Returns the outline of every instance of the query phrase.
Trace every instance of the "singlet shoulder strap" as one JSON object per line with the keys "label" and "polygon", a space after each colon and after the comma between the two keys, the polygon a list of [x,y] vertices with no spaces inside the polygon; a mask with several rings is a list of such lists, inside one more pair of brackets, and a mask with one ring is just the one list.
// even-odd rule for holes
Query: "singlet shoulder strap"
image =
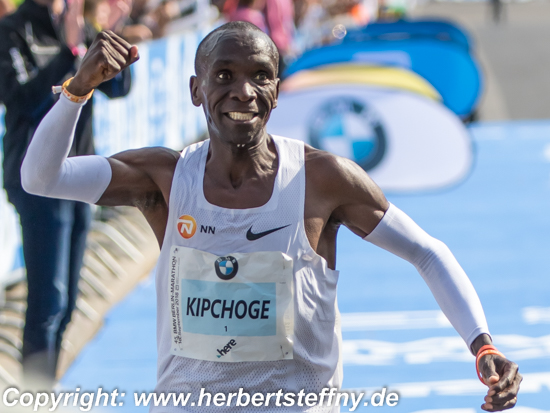
{"label": "singlet shoulder strap", "polygon": [[280,157],[279,170],[279,177],[278,181],[280,185],[279,189],[291,195],[291,201],[294,207],[298,206],[301,216],[303,216],[305,201],[305,152],[304,142],[299,140],[273,135],[272,136],[277,145]]}

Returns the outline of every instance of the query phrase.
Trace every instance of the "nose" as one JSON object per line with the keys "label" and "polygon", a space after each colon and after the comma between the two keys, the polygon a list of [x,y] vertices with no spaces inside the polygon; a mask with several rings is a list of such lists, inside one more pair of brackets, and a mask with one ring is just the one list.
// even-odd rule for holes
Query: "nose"
{"label": "nose", "polygon": [[242,79],[242,80],[235,82],[234,86],[231,92],[231,98],[244,102],[247,102],[256,99],[256,93],[253,87],[248,79]]}

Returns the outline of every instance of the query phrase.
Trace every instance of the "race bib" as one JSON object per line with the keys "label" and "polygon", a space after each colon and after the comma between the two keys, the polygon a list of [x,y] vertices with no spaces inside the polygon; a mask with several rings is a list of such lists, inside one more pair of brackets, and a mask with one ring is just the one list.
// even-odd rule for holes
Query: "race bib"
{"label": "race bib", "polygon": [[172,342],[171,351],[174,355],[209,361],[230,362],[257,361],[273,361],[293,358],[293,339],[294,321],[293,298],[293,260],[282,252],[235,253],[220,257],[210,253],[174,245],[171,250],[169,288]]}

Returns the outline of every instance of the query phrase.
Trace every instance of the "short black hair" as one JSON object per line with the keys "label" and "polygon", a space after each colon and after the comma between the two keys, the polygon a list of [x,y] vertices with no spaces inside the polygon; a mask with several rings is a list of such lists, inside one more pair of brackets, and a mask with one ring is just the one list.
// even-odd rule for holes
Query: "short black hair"
{"label": "short black hair", "polygon": [[202,71],[205,57],[209,55],[208,45],[216,35],[226,31],[243,31],[258,32],[268,39],[268,44],[270,44],[271,52],[278,75],[279,61],[279,53],[276,46],[268,35],[255,25],[251,23],[243,21],[234,21],[222,25],[211,32],[200,42],[196,52],[194,65],[195,67],[195,73],[198,75],[200,71]]}

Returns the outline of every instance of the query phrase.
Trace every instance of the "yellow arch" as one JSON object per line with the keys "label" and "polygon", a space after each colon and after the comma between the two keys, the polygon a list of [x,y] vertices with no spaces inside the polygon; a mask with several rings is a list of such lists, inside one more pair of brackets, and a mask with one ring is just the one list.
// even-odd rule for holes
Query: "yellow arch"
{"label": "yellow arch", "polygon": [[319,67],[313,70],[306,70],[300,71],[289,77],[282,83],[281,88],[284,91],[295,91],[324,85],[335,84],[366,84],[379,87],[401,89],[422,95],[434,100],[440,101],[441,97],[435,88],[423,78],[413,72],[400,68],[372,66],[357,64],[339,64]]}

